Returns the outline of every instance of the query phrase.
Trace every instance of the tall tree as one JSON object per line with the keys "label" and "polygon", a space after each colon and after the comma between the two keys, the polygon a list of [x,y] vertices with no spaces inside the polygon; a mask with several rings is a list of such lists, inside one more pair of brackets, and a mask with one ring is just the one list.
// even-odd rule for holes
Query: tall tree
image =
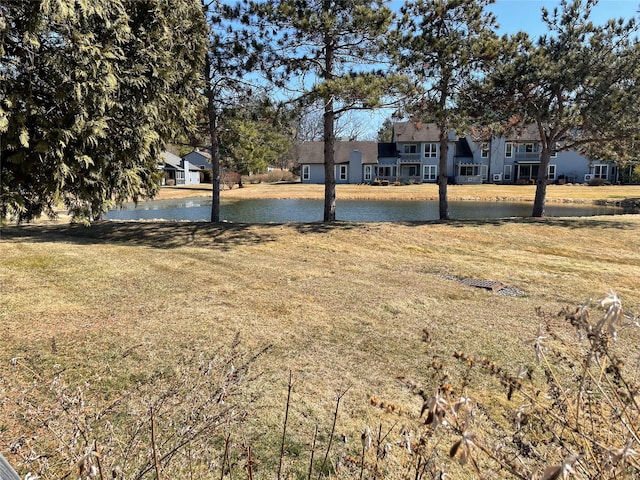
{"label": "tall tree", "polygon": [[264,173],[269,165],[284,164],[283,160],[289,153],[292,147],[291,120],[292,113],[280,105],[274,104],[266,97],[257,97],[246,100],[236,107],[224,112],[222,118],[225,128],[221,135],[224,145],[223,150],[229,167],[242,174],[257,173]]}
{"label": "tall tree", "polygon": [[388,94],[395,79],[382,74],[379,70],[383,59],[384,44],[392,18],[392,13],[383,0],[279,0],[256,3],[256,10],[265,25],[264,32],[273,32],[273,47],[265,60],[270,79],[281,87],[294,88],[292,77],[298,80],[298,99],[309,105],[319,101],[323,107],[323,128],[325,183],[324,208],[323,220],[327,222],[335,220],[336,198],[334,165],[336,133],[336,119],[346,112],[358,109],[369,109],[379,106],[383,98]]}
{"label": "tall tree", "polygon": [[229,126],[223,124],[224,113],[244,102],[251,96],[256,88],[255,82],[247,75],[257,68],[257,56],[262,49],[257,37],[255,25],[250,25],[250,18],[243,5],[239,3],[232,5],[223,0],[200,0],[205,19],[208,25],[208,35],[209,45],[204,68],[205,86],[204,90],[207,101],[205,112],[206,119],[204,132],[206,147],[211,150],[212,160],[212,206],[210,220],[214,223],[220,222],[220,179],[221,175],[220,154],[220,137]]}
{"label": "tall tree", "polygon": [[44,214],[53,216],[59,203],[63,203],[75,219],[94,220],[109,208],[130,199],[136,200],[153,196],[158,190],[157,167],[159,155],[166,142],[191,126],[200,104],[204,27],[197,0],[96,0],[92,2],[32,0],[6,0],[0,7],[0,176],[0,217],[13,217],[20,221],[29,220]]}
{"label": "tall tree", "polygon": [[377,134],[377,138],[378,142],[384,143],[388,143],[392,141],[393,135],[393,120],[390,118],[386,118],[383,123],[379,129]]}
{"label": "tall tree", "polygon": [[491,59],[495,57],[498,44],[494,30],[496,25],[494,16],[484,8],[494,0],[417,0],[405,2],[396,33],[399,42],[398,61],[400,68],[414,79],[417,91],[405,106],[405,111],[413,121],[435,122],[439,130],[439,161],[438,174],[439,196],[439,216],[441,220],[449,219],[447,192],[448,179],[447,172],[449,133],[452,129],[458,129],[466,123],[463,113],[458,107],[457,98],[466,88],[471,78],[486,71]]}
{"label": "tall tree", "polygon": [[512,38],[512,48],[506,50],[490,75],[485,78],[475,102],[490,111],[484,117],[498,122],[502,129],[534,125],[539,135],[541,149],[539,170],[532,216],[544,217],[549,162],[554,151],[575,150],[586,152],[589,144],[621,141],[638,137],[640,126],[637,121],[640,111],[640,46],[636,37],[637,21],[609,20],[605,25],[595,26],[590,19],[595,0],[562,0],[560,7],[550,11],[542,9],[542,18],[549,31],[534,44],[525,33],[520,33]]}

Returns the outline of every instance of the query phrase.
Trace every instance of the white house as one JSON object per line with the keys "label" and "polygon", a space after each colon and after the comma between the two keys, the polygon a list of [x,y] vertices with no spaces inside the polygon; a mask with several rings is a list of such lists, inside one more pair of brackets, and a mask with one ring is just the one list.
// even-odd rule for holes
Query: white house
{"label": "white house", "polygon": [[166,151],[161,153],[162,163],[158,167],[165,172],[162,181],[162,185],[186,185],[199,184],[201,181],[201,169],[198,165],[193,165],[187,160]]}

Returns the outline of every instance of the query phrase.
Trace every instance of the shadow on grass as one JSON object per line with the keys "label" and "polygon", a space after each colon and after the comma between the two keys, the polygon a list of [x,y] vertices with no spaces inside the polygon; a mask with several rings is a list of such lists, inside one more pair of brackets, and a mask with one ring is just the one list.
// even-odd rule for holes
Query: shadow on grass
{"label": "shadow on grass", "polygon": [[[333,222],[254,224],[230,223],[213,224],[206,222],[131,222],[101,221],[89,226],[74,224],[44,224],[12,225],[2,227],[0,238],[13,240],[73,242],[79,244],[93,244],[98,243],[143,246],[155,248],[174,248],[188,246],[223,249],[230,249],[237,246],[257,244],[276,241],[281,234],[287,230],[300,234],[324,234],[334,231],[357,230],[368,233],[376,223]],[[570,229],[612,229],[627,230],[640,229],[640,223],[632,221],[625,221],[625,216],[603,218],[588,217],[562,218],[547,217],[539,219],[529,218],[513,218],[474,220],[462,220],[414,222],[400,222],[395,225],[410,227],[433,225],[449,226],[455,228],[490,226],[498,226],[510,224],[537,225],[544,227],[554,227]]]}
{"label": "shadow on grass", "polygon": [[[624,221],[625,215],[605,217],[545,217],[541,218],[525,217],[515,217],[492,219],[453,219],[446,221],[437,220],[422,222],[403,222],[398,224],[410,226],[419,226],[432,224],[445,225],[457,228],[470,227],[493,226],[499,226],[511,224],[536,225],[543,227],[555,227],[573,229],[610,229],[629,230],[640,229],[640,223],[632,221]],[[636,214],[635,218],[639,218]]]}
{"label": "shadow on grass", "polygon": [[276,241],[283,230],[289,229],[302,234],[321,234],[337,230],[366,229],[367,225],[343,222],[327,223],[314,223],[252,224],[230,223],[213,224],[206,222],[131,222],[101,221],[88,226],[77,224],[41,224],[11,225],[2,227],[0,239],[10,239],[14,241],[69,242],[80,244],[117,244],[158,248],[175,248],[187,246],[222,249],[230,249],[238,246],[257,244]]}

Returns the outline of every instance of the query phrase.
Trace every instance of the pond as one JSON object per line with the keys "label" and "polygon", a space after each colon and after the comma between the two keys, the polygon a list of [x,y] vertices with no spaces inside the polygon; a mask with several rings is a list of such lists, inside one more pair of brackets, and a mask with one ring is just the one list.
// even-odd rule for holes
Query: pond
{"label": "pond", "polygon": [[[302,200],[262,199],[260,200],[241,200],[222,203],[220,218],[225,221],[243,223],[261,223],[312,222],[321,221],[323,217],[323,200]],[[338,200],[336,204],[336,216],[338,220],[358,222],[390,222],[438,220],[438,201],[412,200],[408,201],[392,200],[385,201],[373,200]],[[205,221],[210,219],[211,199],[203,198],[141,202],[137,207],[132,204],[126,204],[124,208],[110,211],[104,218],[114,220],[146,220],[151,219]],[[454,219],[492,219],[508,217],[527,217],[531,215],[532,203],[457,201],[449,201],[450,217]],[[608,206],[565,204],[548,204],[545,209],[547,216],[561,217],[578,216],[611,215],[638,212],[618,207]]]}

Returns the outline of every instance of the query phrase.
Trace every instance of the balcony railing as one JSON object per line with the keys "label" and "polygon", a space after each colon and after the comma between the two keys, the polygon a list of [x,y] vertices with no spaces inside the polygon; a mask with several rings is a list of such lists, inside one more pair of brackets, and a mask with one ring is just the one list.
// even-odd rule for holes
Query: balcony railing
{"label": "balcony railing", "polygon": [[515,160],[518,161],[539,161],[540,159],[541,152],[516,152],[514,156]]}
{"label": "balcony railing", "polygon": [[421,153],[400,153],[400,160],[399,158],[400,163],[413,162],[420,161],[421,159]]}

